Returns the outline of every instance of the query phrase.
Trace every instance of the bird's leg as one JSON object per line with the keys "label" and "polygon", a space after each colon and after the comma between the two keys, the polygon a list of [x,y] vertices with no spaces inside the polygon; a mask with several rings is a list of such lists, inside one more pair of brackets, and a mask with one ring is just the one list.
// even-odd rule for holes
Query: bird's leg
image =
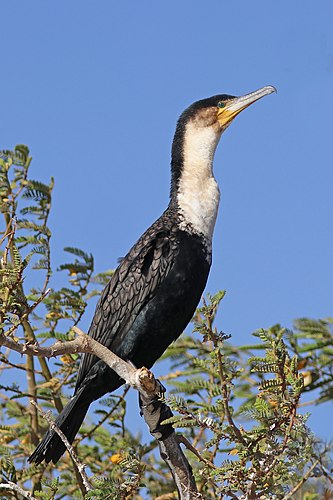
{"label": "bird's leg", "polygon": [[154,396],[144,395],[139,392],[139,400],[140,412],[148,426],[151,434],[156,438],[154,439],[162,440],[168,437],[174,430],[171,424],[162,424],[163,421],[173,416],[171,409],[161,399],[166,391],[165,387],[161,383],[158,379],[155,379],[151,372],[145,368],[142,368],[139,376],[142,386],[150,392],[155,392]]}

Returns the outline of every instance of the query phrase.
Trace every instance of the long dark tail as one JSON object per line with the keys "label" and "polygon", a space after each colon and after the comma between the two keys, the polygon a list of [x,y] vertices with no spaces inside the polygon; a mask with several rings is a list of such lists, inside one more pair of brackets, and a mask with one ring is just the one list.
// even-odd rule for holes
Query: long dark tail
{"label": "long dark tail", "polygon": [[[68,403],[64,408],[55,421],[55,423],[62,431],[70,442],[72,443],[85,417],[91,402],[82,396],[82,391],[79,391]],[[48,463],[52,460],[55,465],[65,451],[66,448],[61,439],[55,431],[49,430],[30,457],[27,462],[39,464],[44,460]]]}

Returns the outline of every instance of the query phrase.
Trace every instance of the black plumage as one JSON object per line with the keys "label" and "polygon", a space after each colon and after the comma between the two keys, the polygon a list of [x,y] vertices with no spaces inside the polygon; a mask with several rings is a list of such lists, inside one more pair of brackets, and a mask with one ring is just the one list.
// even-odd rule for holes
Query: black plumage
{"label": "black plumage", "polygon": [[[182,114],[178,122],[172,148],[172,177],[170,203],[165,212],[141,237],[122,261],[105,288],[99,301],[88,333],[123,359],[129,360],[137,367],[145,366],[149,369],[172,342],[180,335],[191,319],[205,287],[211,263],[211,239],[218,207],[219,193],[212,171],[213,154],[221,134],[228,124],[222,121],[219,102],[234,103],[238,98],[220,95],[195,103]],[[123,382],[116,373],[92,354],[84,354],[80,363],[74,395],[56,420],[56,424],[72,443],[91,403],[105,394],[118,388]],[[28,460],[37,464],[43,460],[57,462],[65,450],[65,446],[55,432],[49,430]],[[200,183],[195,182],[200,173]]]}
{"label": "black plumage", "polygon": [[[192,237],[177,228],[174,210],[168,208],[164,213],[144,234],[123,260],[105,289],[100,299],[89,331],[90,335],[121,357],[132,361],[135,366],[145,366],[150,368],[171,342],[177,338],[190,320],[208,276],[209,267],[202,241],[198,236]],[[76,390],[90,378],[96,378],[96,371],[100,374],[100,367],[105,364],[90,354],[84,354],[78,374]],[[108,392],[121,385],[121,381],[107,368],[102,385]]]}
{"label": "black plumage", "polygon": [[[143,235],[120,264],[105,289],[98,303],[92,323],[88,333],[123,359],[130,360],[136,367],[145,366],[149,369],[166,349],[182,332],[192,317],[206,283],[210,266],[206,249],[201,238],[178,229],[174,209],[170,206],[164,213]],[[82,359],[78,374],[74,397],[70,402],[69,413],[66,406],[56,422],[71,441],[75,436],[90,405],[93,401],[121,386],[124,381],[93,354],[85,354]],[[43,460],[56,462],[66,449],[59,437],[50,430],[29,459],[38,463]]]}

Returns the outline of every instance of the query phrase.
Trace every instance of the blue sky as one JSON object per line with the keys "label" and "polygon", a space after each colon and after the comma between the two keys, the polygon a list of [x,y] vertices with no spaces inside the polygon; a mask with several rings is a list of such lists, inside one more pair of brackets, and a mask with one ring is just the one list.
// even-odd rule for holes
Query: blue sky
{"label": "blue sky", "polygon": [[[189,0],[161,2],[57,1],[12,2],[1,2],[1,95],[0,148],[11,148],[18,143],[28,144],[34,157],[31,177],[46,181],[53,175],[56,181],[52,217],[54,266],[63,262],[63,246],[77,246],[95,254],[97,272],[114,267],[149,224],[161,214],[168,202],[170,149],[176,120],[183,109],[195,100],[218,93],[243,94],[269,84],[277,86],[278,94],[266,97],[239,116],[222,138],[215,159],[215,172],[222,191],[220,210],[215,233],[213,266],[207,291],[228,290],[218,324],[238,344],[250,342],[252,330],[279,322],[290,327],[293,319],[304,316],[319,318],[332,315],[332,218],[333,148],[332,144],[333,88],[333,5],[330,0],[322,1],[316,7],[312,2],[301,0],[273,2],[235,2]],[[330,406],[313,411],[312,426],[320,435],[331,437],[322,426]],[[86,315],[81,325],[85,330],[89,326],[90,316]]]}

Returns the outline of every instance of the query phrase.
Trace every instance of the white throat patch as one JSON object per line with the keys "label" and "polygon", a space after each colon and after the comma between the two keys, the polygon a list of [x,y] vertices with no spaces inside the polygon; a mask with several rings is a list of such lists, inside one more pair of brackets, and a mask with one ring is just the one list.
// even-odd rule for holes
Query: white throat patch
{"label": "white throat patch", "polygon": [[184,139],[183,152],[183,167],[179,183],[177,194],[177,199],[180,212],[184,219],[181,224],[184,228],[189,225],[192,227],[195,232],[204,236],[210,246],[216,220],[220,196],[220,191],[212,170],[214,155],[220,136],[213,127],[200,127],[196,126],[195,122],[188,122],[186,128]]}

